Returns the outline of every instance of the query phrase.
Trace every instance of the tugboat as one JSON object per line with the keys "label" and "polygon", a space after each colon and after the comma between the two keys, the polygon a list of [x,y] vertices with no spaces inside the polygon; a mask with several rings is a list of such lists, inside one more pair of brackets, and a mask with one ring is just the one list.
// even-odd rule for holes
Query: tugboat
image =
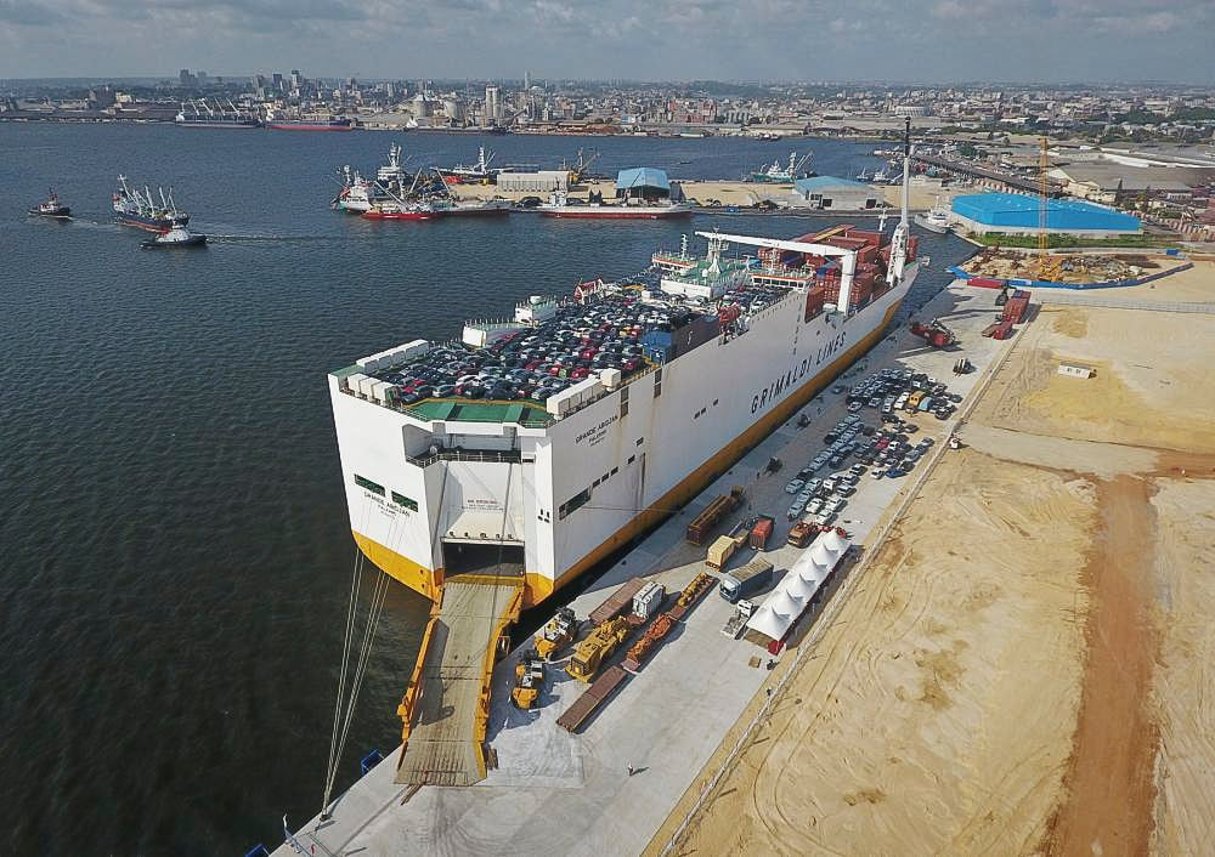
{"label": "tugboat", "polygon": [[70,208],[62,204],[54,190],[50,188],[48,199],[37,206],[28,210],[29,215],[33,216],[64,220],[70,218]]}
{"label": "tugboat", "polygon": [[207,241],[207,235],[199,233],[193,233],[183,226],[175,226],[166,232],[159,234],[155,237],[141,242],[141,246],[145,249],[168,248],[187,248],[204,246]]}
{"label": "tugboat", "polygon": [[167,197],[163,189],[159,188],[160,205],[156,204],[150,191],[146,186],[142,192],[128,186],[125,176],[119,174],[120,189],[112,195],[113,207],[119,223],[157,233],[165,233],[176,227],[185,226],[189,220],[189,214],[177,209],[173,200],[171,188]]}

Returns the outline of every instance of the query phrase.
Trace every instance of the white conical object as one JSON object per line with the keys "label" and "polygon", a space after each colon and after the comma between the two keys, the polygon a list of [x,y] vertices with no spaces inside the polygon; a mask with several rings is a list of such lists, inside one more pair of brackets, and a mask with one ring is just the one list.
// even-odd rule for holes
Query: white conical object
{"label": "white conical object", "polygon": [[787,618],[795,616],[800,613],[801,606],[797,603],[785,592],[779,592],[773,599],[775,603],[771,605],[774,613],[778,616]]}
{"label": "white conical object", "polygon": [[816,587],[812,581],[808,581],[801,577],[790,575],[786,582],[783,582],[782,589],[790,598],[803,607],[814,594]]}
{"label": "white conical object", "polygon": [[798,574],[798,578],[805,583],[816,588],[825,580],[828,575],[830,569],[818,564],[807,564]]}
{"label": "white conical object", "polygon": [[823,540],[827,547],[834,552],[841,553],[848,547],[848,541],[839,533],[838,529],[834,528],[823,534]]}
{"label": "white conical object", "polygon": [[831,551],[820,537],[811,548],[810,555],[814,562],[818,565],[830,568],[833,567],[838,556],[835,552]]}

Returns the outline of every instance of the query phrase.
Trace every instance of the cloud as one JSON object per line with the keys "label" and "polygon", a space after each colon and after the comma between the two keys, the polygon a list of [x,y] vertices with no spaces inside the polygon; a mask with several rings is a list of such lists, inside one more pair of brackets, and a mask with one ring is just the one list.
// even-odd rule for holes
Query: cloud
{"label": "cloud", "polygon": [[1180,58],[1206,55],[1209,34],[1215,30],[1215,4],[1208,0],[936,0],[925,4],[891,0],[563,0],[0,0],[0,76],[168,74],[183,66],[231,75],[275,68],[303,68],[315,75],[378,77],[519,77],[526,65],[536,77],[581,78],[846,80],[1113,79],[1132,75],[1155,79],[1184,79],[1197,73],[1215,78],[1215,68]]}
{"label": "cloud", "polygon": [[0,25],[6,24],[28,26],[50,26],[62,22],[62,17],[59,13],[43,4],[35,3],[28,0],[0,0]]}

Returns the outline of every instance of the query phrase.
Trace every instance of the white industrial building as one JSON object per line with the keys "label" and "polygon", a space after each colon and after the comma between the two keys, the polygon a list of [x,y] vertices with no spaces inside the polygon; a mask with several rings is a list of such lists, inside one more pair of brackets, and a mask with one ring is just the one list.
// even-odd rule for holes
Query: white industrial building
{"label": "white industrial building", "polygon": [[880,192],[866,183],[830,176],[819,176],[798,180],[794,184],[794,193],[809,204],[811,208],[823,210],[857,211],[875,209],[879,204]]}
{"label": "white industrial building", "polygon": [[499,173],[496,180],[498,187],[504,191],[538,193],[564,192],[569,190],[569,172],[565,170],[546,170],[533,172],[507,172]]}

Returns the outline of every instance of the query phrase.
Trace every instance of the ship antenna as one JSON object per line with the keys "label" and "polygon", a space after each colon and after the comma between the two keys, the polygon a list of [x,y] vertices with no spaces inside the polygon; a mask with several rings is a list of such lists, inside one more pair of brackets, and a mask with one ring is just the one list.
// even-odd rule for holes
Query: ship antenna
{"label": "ship antenna", "polygon": [[908,226],[909,192],[911,149],[910,136],[911,120],[908,116],[906,120],[904,140],[903,175],[901,199],[901,225]]}
{"label": "ship antenna", "polygon": [[904,140],[903,175],[901,198],[901,216],[899,224],[895,228],[891,243],[891,253],[887,275],[887,282],[893,287],[902,281],[909,251],[909,235],[910,231],[908,215],[911,149],[910,136],[911,119],[907,117],[906,122]]}

